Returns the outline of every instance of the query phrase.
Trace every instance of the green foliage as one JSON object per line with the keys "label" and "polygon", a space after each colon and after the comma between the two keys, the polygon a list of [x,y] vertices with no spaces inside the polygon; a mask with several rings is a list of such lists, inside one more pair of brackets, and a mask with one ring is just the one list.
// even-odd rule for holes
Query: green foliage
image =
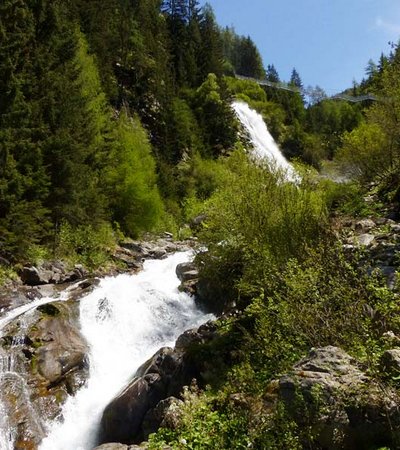
{"label": "green foliage", "polygon": [[[233,27],[227,27],[221,31],[224,58],[229,63],[227,67],[231,67],[230,71],[245,76],[261,79],[265,78],[265,71],[263,65],[262,59],[258,50],[254,43],[249,36],[246,37],[237,35]],[[229,69],[224,72],[230,74]]]}
{"label": "green foliage", "polygon": [[341,144],[342,135],[346,132],[350,132],[362,122],[362,115],[358,105],[352,105],[348,103],[332,100],[324,100],[313,105],[307,110],[306,123],[306,130],[321,137],[323,142],[325,157],[332,158]]}
{"label": "green foliage", "polygon": [[155,163],[152,157],[150,145],[145,131],[137,118],[130,119],[124,110],[122,111],[112,133],[113,144],[108,159],[109,163],[104,170],[104,174],[107,193],[113,213],[113,219],[119,223],[123,232],[131,236],[137,236],[141,231],[150,230],[156,225],[162,213],[163,208],[156,184]]}
{"label": "green foliage", "polygon": [[[274,265],[280,266],[293,257],[301,258],[308,246],[313,244],[322,236],[325,222],[325,205],[321,198],[307,186],[301,187],[284,181],[284,174],[273,174],[266,168],[249,163],[246,155],[236,152],[227,163],[231,172],[224,185],[213,197],[207,208],[208,221],[202,237],[209,249],[205,266],[209,276],[213,274],[224,285],[219,288],[232,292],[232,287],[240,281],[240,289],[244,291],[253,290],[269,266]],[[228,272],[224,275],[220,273],[222,267]],[[222,280],[227,280],[226,287]]]}
{"label": "green foliage", "polygon": [[16,271],[13,268],[5,266],[0,266],[0,287],[5,285],[5,284],[11,280],[17,280],[18,278]]}
{"label": "green foliage", "polygon": [[322,180],[320,186],[322,191],[325,196],[328,208],[332,211],[338,211],[346,215],[355,216],[367,216],[371,211],[366,204],[363,197],[364,193],[361,187],[355,183],[338,183],[328,180]]}
{"label": "green foliage", "polygon": [[234,147],[237,139],[237,124],[235,116],[229,104],[224,97],[223,92],[215,74],[211,73],[207,76],[206,81],[197,89],[194,101],[196,105],[196,112],[202,131],[204,141],[207,147],[208,157],[217,157],[225,151],[230,150]]}
{"label": "green foliage", "polygon": [[95,228],[91,225],[81,225],[77,227],[72,226],[67,222],[63,222],[60,227],[57,244],[55,251],[56,256],[67,260],[71,265],[79,263],[84,265],[87,269],[96,269],[106,264],[109,260],[110,252],[116,245],[116,234],[112,229],[110,225],[105,223]]}
{"label": "green foliage", "polygon": [[379,177],[383,177],[387,176],[389,168],[393,166],[393,160],[390,159],[389,145],[386,133],[376,124],[368,124],[364,123],[350,133],[345,133],[343,140],[342,146],[337,155],[337,160],[341,166],[344,172],[363,181],[369,181]]}

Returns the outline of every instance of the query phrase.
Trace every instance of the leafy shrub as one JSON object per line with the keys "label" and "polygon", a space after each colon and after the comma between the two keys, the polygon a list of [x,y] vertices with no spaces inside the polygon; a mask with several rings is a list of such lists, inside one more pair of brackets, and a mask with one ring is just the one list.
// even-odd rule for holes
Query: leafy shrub
{"label": "leafy shrub", "polygon": [[372,207],[364,201],[365,192],[361,185],[357,182],[341,183],[337,183],[328,179],[324,180],[320,180],[319,187],[321,193],[325,198],[326,203],[329,210],[338,212],[346,215],[357,216],[367,216],[372,213]]}
{"label": "leafy shrub", "polygon": [[15,280],[18,279],[17,273],[15,272],[13,268],[10,267],[0,266],[0,287],[4,285],[7,282],[11,280]]}
{"label": "leafy shrub", "polygon": [[388,139],[381,127],[376,124],[371,124],[363,123],[357,128],[350,132],[345,133],[343,139],[342,146],[336,157],[344,172],[346,172],[364,181],[368,181],[378,177],[385,177],[393,164],[393,160],[390,157],[390,151]]}
{"label": "leafy shrub", "polygon": [[201,236],[210,250],[200,258],[203,277],[216,281],[214,287],[231,292],[233,286],[239,287],[243,293],[250,294],[264,277],[264,272],[273,266],[282,267],[291,257],[301,258],[308,246],[316,242],[324,233],[326,220],[324,200],[308,186],[301,187],[285,182],[283,173],[274,173],[261,165],[255,165],[249,162],[246,155],[236,151],[227,162],[230,172],[223,185],[210,200],[207,206],[208,221]]}
{"label": "leafy shrub", "polygon": [[90,225],[83,225],[76,227],[71,226],[69,223],[65,222],[61,226],[59,232],[56,253],[57,257],[66,258],[72,264],[78,263],[82,264],[86,267],[92,269],[97,268],[109,261],[110,251],[116,244],[117,239],[116,234],[112,229],[111,225],[105,223],[96,228]]}

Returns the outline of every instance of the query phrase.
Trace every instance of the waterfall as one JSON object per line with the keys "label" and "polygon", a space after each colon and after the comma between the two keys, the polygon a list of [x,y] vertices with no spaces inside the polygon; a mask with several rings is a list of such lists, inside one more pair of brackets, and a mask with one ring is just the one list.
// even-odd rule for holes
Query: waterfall
{"label": "waterfall", "polygon": [[190,252],[173,254],[165,260],[154,260],[145,262],[143,271],[134,276],[122,275],[103,279],[98,288],[80,301],[80,315],[81,331],[89,343],[90,376],[86,387],[82,388],[74,397],[69,397],[63,409],[63,421],[49,424],[47,437],[42,442],[39,450],[91,450],[95,445],[97,428],[104,408],[132,377],[138,367],[162,346],[173,346],[176,339],[186,329],[196,327],[214,316],[204,314],[196,307],[193,299],[184,293],[178,291],[179,281],[175,274],[176,265],[191,258]]}
{"label": "waterfall", "polygon": [[271,169],[284,171],[286,180],[298,183],[300,178],[293,167],[285,158],[269,131],[261,115],[249,107],[247,103],[239,101],[235,101],[232,106],[241,123],[249,135],[252,146],[251,155],[257,160],[265,160]]}

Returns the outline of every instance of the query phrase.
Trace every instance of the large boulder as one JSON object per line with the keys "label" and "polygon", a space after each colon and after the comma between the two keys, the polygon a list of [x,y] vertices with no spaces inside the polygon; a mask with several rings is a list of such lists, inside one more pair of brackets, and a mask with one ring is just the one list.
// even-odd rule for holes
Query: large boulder
{"label": "large boulder", "polygon": [[156,431],[161,424],[173,427],[179,419],[179,403],[177,399],[183,391],[183,387],[191,384],[194,379],[198,380],[201,386],[204,377],[211,369],[215,362],[206,361],[199,352],[193,351],[193,346],[207,343],[216,337],[216,325],[210,322],[195,330],[190,330],[184,333],[178,340],[174,349],[167,347],[161,349],[138,369],[133,379],[105,409],[101,420],[99,438],[99,443],[119,442],[126,445],[139,443],[152,432]]}
{"label": "large boulder", "polygon": [[175,430],[181,422],[183,401],[174,397],[168,397],[157,404],[155,408],[149,410],[144,417],[142,425],[144,439],[147,439],[149,435],[156,432],[160,427]]}
{"label": "large boulder", "polygon": [[392,349],[384,352],[381,358],[381,370],[387,377],[392,378],[398,377],[400,374],[400,349]]}
{"label": "large boulder", "polygon": [[390,447],[399,439],[400,413],[398,406],[399,398],[395,391],[387,390],[383,392],[380,386],[367,376],[360,365],[344,351],[336,347],[329,346],[323,348],[313,349],[307,357],[294,366],[293,373],[280,378],[277,384],[279,397],[286,407],[288,413],[297,423],[301,427],[307,428],[313,435],[316,447],[328,450],[351,449],[364,449],[377,448],[386,446]]}
{"label": "large boulder", "polygon": [[117,396],[106,408],[103,414],[101,422],[101,433],[100,442],[106,442],[115,441],[128,444],[135,440],[140,441],[142,437],[141,431],[141,427],[143,419],[148,410],[156,406],[159,401],[165,396],[165,386],[160,375],[152,373],[133,380],[128,387]]}
{"label": "large boulder", "polygon": [[76,326],[71,323],[67,318],[60,316],[53,317],[49,316],[42,319],[37,325],[37,329],[34,333],[33,338],[41,344],[35,353],[36,357],[37,369],[40,375],[48,381],[48,385],[54,385],[60,382],[69,373],[75,370],[83,369],[87,369],[87,359],[88,347],[82,336]]}
{"label": "large boulder", "polygon": [[[2,331],[3,335],[0,341],[0,351],[6,352],[8,365],[7,370],[18,373],[18,382],[17,387],[21,385],[21,406],[12,401],[7,405],[7,411],[10,417],[22,417],[24,428],[19,427],[21,434],[29,440],[31,436],[35,436],[39,439],[42,434],[37,431],[37,427],[42,428],[44,423],[60,417],[64,401],[68,398],[68,394],[73,395],[86,383],[89,374],[86,356],[88,351],[87,343],[80,333],[78,325],[79,309],[79,303],[72,301],[64,301],[43,305],[34,310],[22,320],[18,317],[5,326]],[[21,415],[20,411],[26,411],[36,420],[25,419],[25,415]],[[0,389],[0,393],[13,392],[6,389]],[[21,448],[37,448],[26,446]]]}
{"label": "large boulder", "polygon": [[53,276],[53,272],[49,270],[43,269],[39,269],[35,267],[23,267],[23,268],[20,274],[20,277],[24,284],[31,286],[36,286],[44,284],[47,284],[51,282]]}
{"label": "large boulder", "polygon": [[32,286],[38,286],[50,284],[70,283],[82,279],[86,274],[86,272],[82,265],[76,264],[71,270],[67,270],[65,264],[60,261],[55,261],[53,262],[46,262],[39,267],[31,266],[23,267],[20,274],[20,278],[25,285]]}
{"label": "large boulder", "polygon": [[184,282],[196,279],[198,279],[199,275],[198,271],[194,263],[190,262],[185,262],[187,263],[182,263],[177,265],[176,270],[176,274],[178,278],[181,282]]}

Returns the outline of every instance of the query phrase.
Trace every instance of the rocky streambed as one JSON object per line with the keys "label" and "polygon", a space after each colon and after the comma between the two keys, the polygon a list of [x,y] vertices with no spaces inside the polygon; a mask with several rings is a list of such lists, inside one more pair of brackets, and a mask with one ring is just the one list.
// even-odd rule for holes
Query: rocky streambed
{"label": "rocky streambed", "polygon": [[[0,394],[3,417],[0,423],[3,439],[0,443],[1,449],[38,449],[44,437],[51,432],[51,423],[59,423],[65,419],[65,404],[69,399],[77,397],[77,393],[87,388],[93,370],[91,358],[92,344],[84,333],[81,321],[83,299],[94,295],[102,281],[95,277],[85,278],[84,268],[76,267],[67,274],[59,263],[48,263],[40,267],[25,267],[21,273],[21,281],[5,288],[1,295],[2,305],[0,348]],[[132,378],[136,367],[164,344],[173,344],[179,333],[209,317],[198,309],[185,293],[178,293],[179,282],[175,275],[175,266],[189,257],[187,252],[191,243],[175,243],[169,237],[151,243],[135,242],[122,243],[113,256],[121,263],[118,272],[125,273],[124,283],[134,278],[126,273],[138,273],[146,262],[152,260],[156,263],[168,260],[177,250],[182,252],[166,273],[158,268],[152,279],[144,275],[140,286],[129,286],[123,295],[134,298],[140,290],[138,305],[152,296],[158,299],[158,304],[151,307],[148,315],[155,315],[159,321],[168,321],[168,325],[155,323],[154,336],[147,348],[139,349],[132,359],[131,370],[126,378]],[[106,296],[95,299],[95,320],[105,324],[113,314],[111,301]],[[164,391],[155,399],[160,401],[172,394],[172,388],[163,380]],[[134,320],[138,323],[142,320],[151,322],[145,310],[141,309]],[[141,385],[155,377],[154,370],[143,374]],[[79,448],[53,442],[48,449]],[[163,289],[166,285],[176,297],[171,299]],[[182,356],[182,352],[171,358],[177,362]],[[153,397],[148,409],[157,407]],[[146,436],[140,423],[140,436]],[[149,331],[142,330],[141,338]],[[181,375],[186,381],[190,375]],[[166,277],[174,279],[171,284]],[[124,346],[126,342],[120,342],[120,347]],[[113,326],[118,327],[118,323],[112,322]],[[114,276],[107,279],[118,279]]]}

